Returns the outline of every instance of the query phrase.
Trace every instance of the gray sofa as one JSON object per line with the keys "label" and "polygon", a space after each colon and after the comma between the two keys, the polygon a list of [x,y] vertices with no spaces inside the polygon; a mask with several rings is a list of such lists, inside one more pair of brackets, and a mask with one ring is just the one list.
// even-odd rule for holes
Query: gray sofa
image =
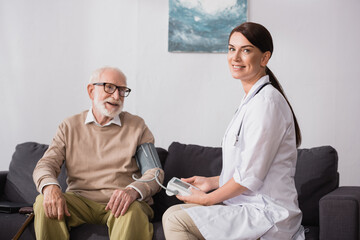
{"label": "gray sofa", "polygon": [[[299,194],[299,201],[300,207],[303,212],[303,219],[302,223],[306,229],[306,239],[343,240],[360,240],[359,228],[360,222],[360,187],[339,187],[339,175],[337,171],[338,158],[336,150],[328,145],[314,148],[298,150],[298,161],[295,179],[296,187]],[[0,204],[21,202],[25,206],[32,206],[37,194],[32,178],[32,172],[37,162],[42,156],[48,145],[31,142],[26,142],[16,146],[8,171],[0,171]],[[221,169],[221,148],[214,148],[195,145],[190,145],[173,142],[168,149],[157,148],[165,173],[165,185],[173,176],[182,177],[189,177],[195,175],[209,176],[218,175]],[[161,223],[161,216],[168,207],[181,202],[174,197],[168,197],[163,190],[154,196],[155,204],[152,206],[156,214],[152,221],[154,226],[154,239],[164,239],[163,231]],[[11,239],[26,219],[25,215],[17,213],[0,213],[0,239]],[[86,224],[72,229],[70,233],[72,239],[108,239],[107,226]],[[29,224],[20,239],[35,239],[33,223]],[[62,188],[66,190],[66,172],[64,167],[59,177]]]}

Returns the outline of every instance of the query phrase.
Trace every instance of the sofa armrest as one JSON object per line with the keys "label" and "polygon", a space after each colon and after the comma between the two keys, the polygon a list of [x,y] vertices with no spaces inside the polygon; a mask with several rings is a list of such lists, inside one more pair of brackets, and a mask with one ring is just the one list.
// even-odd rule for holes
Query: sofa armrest
{"label": "sofa armrest", "polygon": [[340,187],[321,198],[319,203],[320,223],[320,240],[324,239],[329,240],[347,239],[348,240],[360,240],[360,232],[359,228],[360,224],[360,187],[345,187]]}
{"label": "sofa armrest", "polygon": [[7,178],[8,171],[0,171],[0,198],[2,197],[4,190],[6,182],[6,178]]}

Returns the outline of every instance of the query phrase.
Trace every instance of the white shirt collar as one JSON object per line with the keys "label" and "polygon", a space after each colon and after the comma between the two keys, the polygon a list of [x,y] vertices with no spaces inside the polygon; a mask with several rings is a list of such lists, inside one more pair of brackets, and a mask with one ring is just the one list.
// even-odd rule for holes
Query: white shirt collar
{"label": "white shirt collar", "polygon": [[104,125],[103,126],[98,123],[95,118],[92,111],[92,109],[91,107],[87,114],[86,121],[85,119],[85,124],[88,124],[93,122],[97,125],[101,127],[103,127],[107,126],[111,124],[115,124],[116,125],[121,126],[121,121],[119,115],[117,115],[110,121]]}
{"label": "white shirt collar", "polygon": [[243,103],[248,102],[254,95],[261,86],[266,83],[269,82],[269,75],[266,75],[262,77],[253,85],[248,93],[248,94],[245,95],[242,100]]}

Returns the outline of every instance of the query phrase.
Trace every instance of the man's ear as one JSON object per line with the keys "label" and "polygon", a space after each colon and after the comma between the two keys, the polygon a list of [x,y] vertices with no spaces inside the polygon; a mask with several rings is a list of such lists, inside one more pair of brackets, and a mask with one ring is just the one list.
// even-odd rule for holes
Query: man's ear
{"label": "man's ear", "polygon": [[266,67],[266,66],[268,62],[271,57],[271,52],[269,51],[265,51],[267,52],[263,53],[263,55],[261,59],[261,65],[262,67]]}
{"label": "man's ear", "polygon": [[88,84],[87,87],[88,94],[91,100],[94,100],[94,92],[95,88],[93,84]]}

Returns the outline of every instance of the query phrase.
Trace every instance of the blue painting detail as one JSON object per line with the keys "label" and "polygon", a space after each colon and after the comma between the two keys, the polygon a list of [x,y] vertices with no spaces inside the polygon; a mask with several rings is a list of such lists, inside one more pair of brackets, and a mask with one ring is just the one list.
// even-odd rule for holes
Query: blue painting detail
{"label": "blue painting detail", "polygon": [[233,28],[248,20],[247,19],[247,0],[169,0],[169,21],[168,52],[227,52],[227,46],[229,34]]}

